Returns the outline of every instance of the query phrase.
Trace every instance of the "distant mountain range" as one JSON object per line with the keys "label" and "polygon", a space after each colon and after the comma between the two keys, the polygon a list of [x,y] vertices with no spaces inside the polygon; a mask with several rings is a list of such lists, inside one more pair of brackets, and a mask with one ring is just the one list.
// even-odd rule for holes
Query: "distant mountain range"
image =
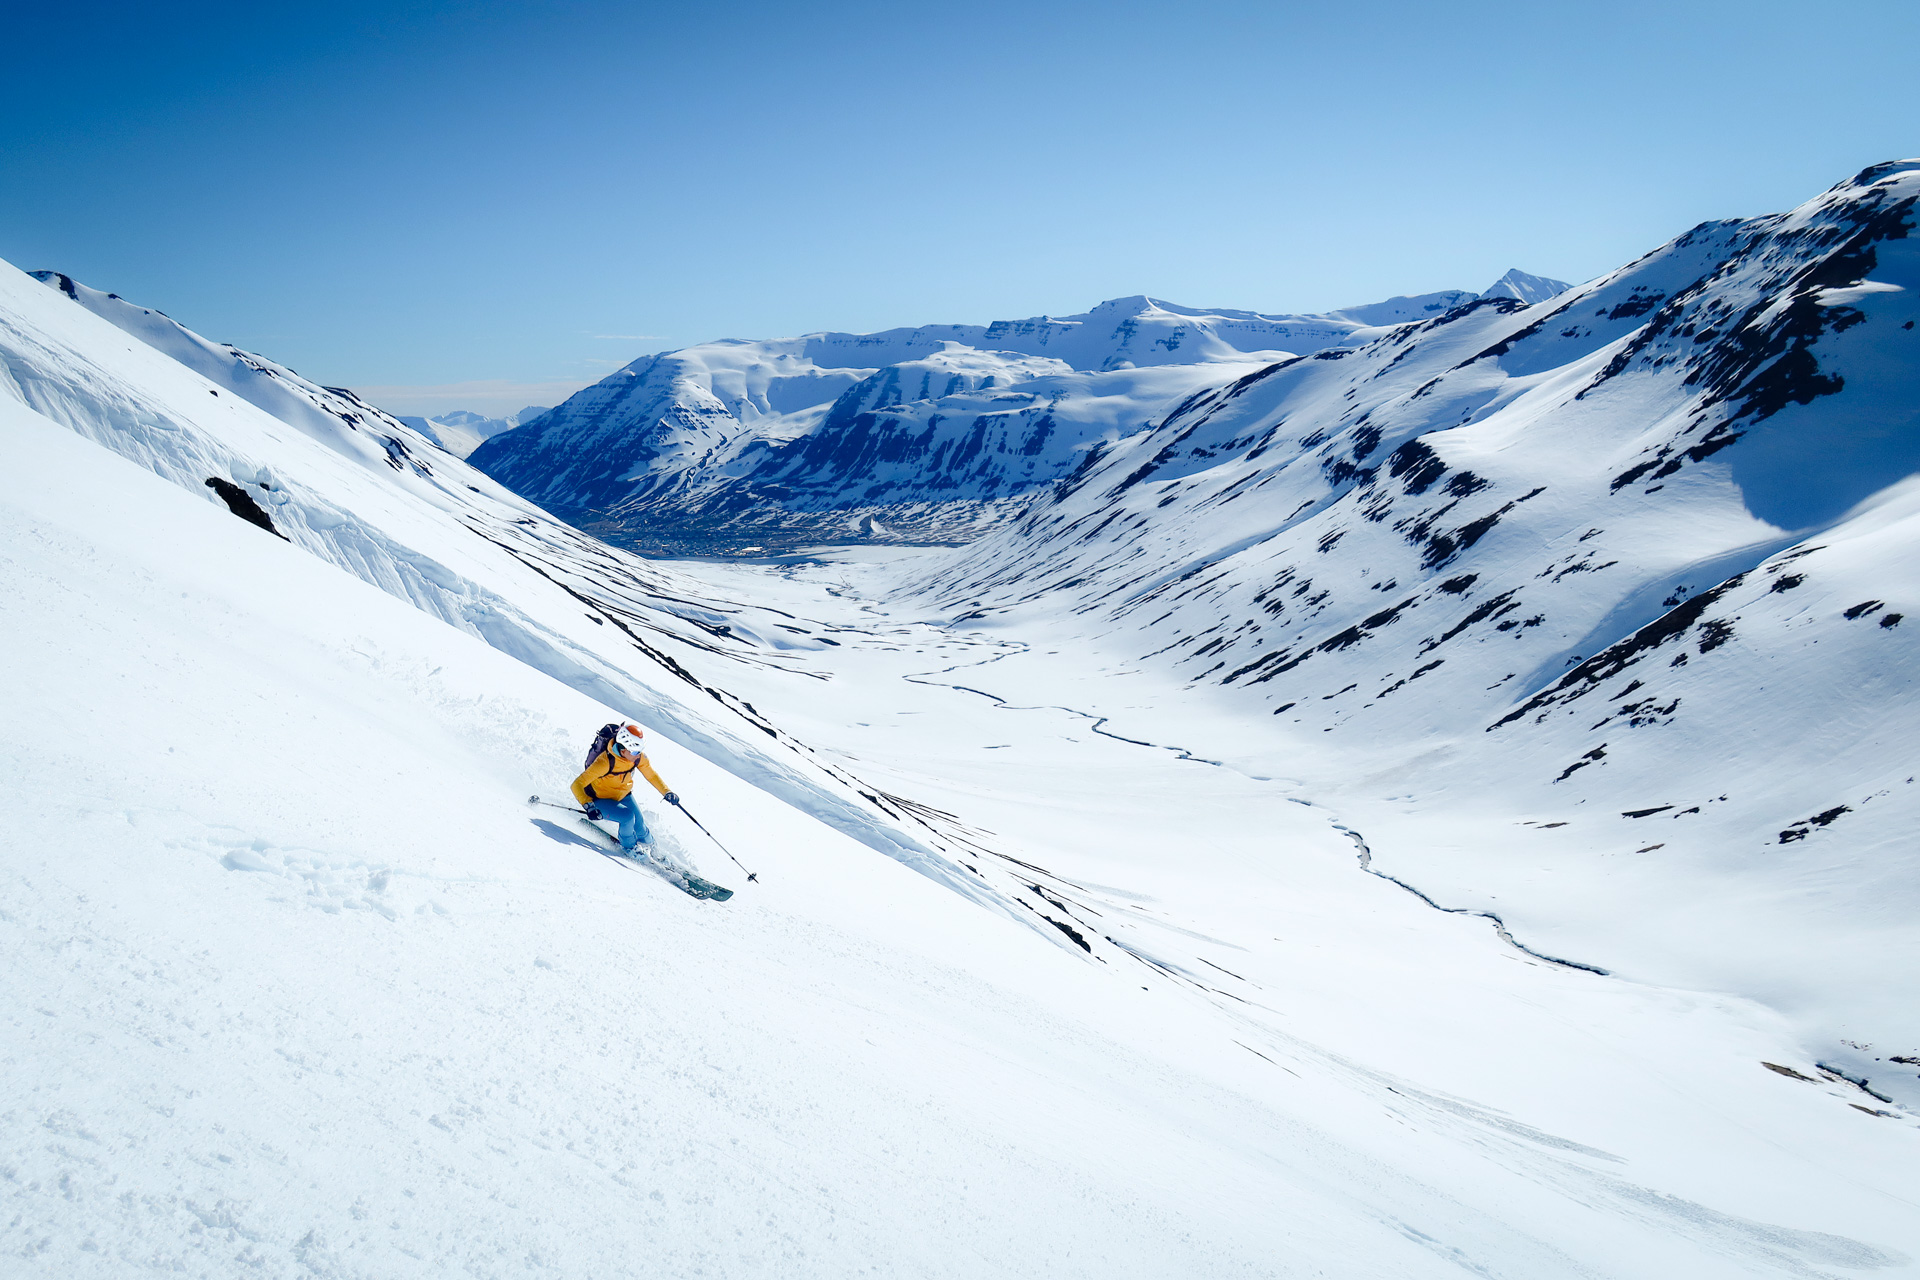
{"label": "distant mountain range", "polygon": [[1083,314],[971,325],[933,325],[868,334],[822,333],[769,341],[724,340],[641,358],[510,434],[497,434],[472,452],[474,464],[556,513],[615,541],[649,551],[687,552],[829,540],[964,541],[1014,517],[1032,496],[1074,468],[1094,444],[1138,432],[1186,398],[1261,365],[1326,348],[1393,325],[1432,318],[1482,296],[1537,301],[1569,286],[1513,270],[1480,295],[1454,289],[1306,316],[1192,308],[1141,296],[1110,300]]}
{"label": "distant mountain range", "polygon": [[549,411],[549,406],[528,406],[505,418],[495,418],[467,410],[457,410],[432,417],[399,415],[399,420],[431,439],[456,456],[466,458],[485,440],[530,421]]}

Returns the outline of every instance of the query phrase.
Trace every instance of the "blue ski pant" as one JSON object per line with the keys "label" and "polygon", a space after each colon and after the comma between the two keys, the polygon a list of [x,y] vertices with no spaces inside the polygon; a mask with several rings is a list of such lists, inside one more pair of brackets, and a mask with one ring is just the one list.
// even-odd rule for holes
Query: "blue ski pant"
{"label": "blue ski pant", "polygon": [[650,842],[651,837],[641,810],[630,796],[619,800],[596,800],[592,802],[605,819],[617,823],[619,828],[619,840],[622,848],[630,852],[638,845]]}

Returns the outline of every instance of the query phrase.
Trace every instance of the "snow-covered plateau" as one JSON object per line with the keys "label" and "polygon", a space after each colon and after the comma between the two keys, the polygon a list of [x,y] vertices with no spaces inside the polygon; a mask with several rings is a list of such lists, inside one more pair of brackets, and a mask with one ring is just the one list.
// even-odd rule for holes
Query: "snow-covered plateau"
{"label": "snow-covered plateau", "polygon": [[[1915,163],[1875,167],[1787,215],[1706,225],[1597,282],[1544,297],[1523,279],[1420,315],[1362,317],[1309,352],[1266,340],[1188,364],[1082,351],[1054,331],[927,334],[867,353],[789,352],[822,423],[849,396],[849,420],[1041,383],[1068,386],[1086,434],[1063,479],[1032,485],[963,547],[860,544],[728,563],[648,561],[568,526],[400,419],[110,295],[0,267],[0,642],[11,680],[0,710],[0,1275],[1494,1277],[1827,1277],[1920,1274],[1920,1046],[1913,785],[1916,484]],[[737,892],[726,904],[695,901],[529,794],[562,798],[594,728],[616,717],[643,723],[657,768],[742,867],[678,811],[646,802],[663,850]],[[699,355],[718,389],[793,415],[765,350],[728,367],[717,343]],[[1153,304],[1172,328],[1235,332],[1218,318]],[[564,406],[479,450],[550,432]]]}

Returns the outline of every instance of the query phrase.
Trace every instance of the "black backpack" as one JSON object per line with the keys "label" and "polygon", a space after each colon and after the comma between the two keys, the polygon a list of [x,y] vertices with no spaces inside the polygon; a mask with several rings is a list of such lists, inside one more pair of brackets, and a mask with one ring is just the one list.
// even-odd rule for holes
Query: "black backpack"
{"label": "black backpack", "polygon": [[608,750],[610,744],[621,728],[618,723],[611,723],[602,727],[595,736],[592,747],[585,760],[583,768],[591,767],[596,760]]}

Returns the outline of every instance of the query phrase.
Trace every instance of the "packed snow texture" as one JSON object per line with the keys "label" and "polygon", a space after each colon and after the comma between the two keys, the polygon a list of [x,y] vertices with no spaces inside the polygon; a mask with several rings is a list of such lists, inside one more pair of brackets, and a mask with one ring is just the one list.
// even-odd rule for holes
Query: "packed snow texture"
{"label": "packed snow texture", "polygon": [[[1084,314],[972,325],[935,325],[870,334],[821,333],[773,341],[726,340],[642,358],[568,400],[527,429],[476,450],[475,464],[554,512],[616,540],[645,549],[706,550],[831,538],[847,541],[967,541],[1017,515],[1031,496],[1073,468],[1094,444],[1134,433],[1192,394],[1289,354],[1315,351],[1377,327],[1435,316],[1476,296],[1456,289],[1308,316],[1190,308],[1142,296],[1110,300]],[[1483,295],[1536,299],[1568,286],[1514,270]]]}
{"label": "packed snow texture", "polygon": [[[1327,818],[1234,775],[1109,741],[1075,760],[1045,719],[1012,731],[1023,759],[997,775],[955,768],[950,786],[1013,781],[1045,759],[1064,796],[1110,794],[1030,824],[1020,848],[1056,842],[1076,875],[1105,877],[1116,937],[1157,940],[1123,968],[1086,959],[871,851],[656,732],[658,766],[762,876],[725,907],[698,902],[610,860],[521,797],[571,775],[584,732],[615,710],[3,397],[9,479],[0,500],[8,668],[21,675],[4,707],[6,1050],[0,1251],[25,1276],[526,1274],[1061,1276],[1807,1276],[1910,1268],[1920,1220],[1887,1186],[1911,1158],[1912,1130],[1758,1065],[1794,1051],[1777,1017],[1738,1000],[1620,984],[1533,961],[1357,871]],[[981,758],[971,732],[933,729],[904,759]],[[887,682],[841,692],[845,716],[897,703]],[[1212,853],[1201,880],[1168,853],[1193,836]],[[665,812],[658,822],[715,871],[712,854]],[[768,687],[824,689],[820,681],[760,668]],[[861,643],[873,660],[900,646],[878,634]]]}

